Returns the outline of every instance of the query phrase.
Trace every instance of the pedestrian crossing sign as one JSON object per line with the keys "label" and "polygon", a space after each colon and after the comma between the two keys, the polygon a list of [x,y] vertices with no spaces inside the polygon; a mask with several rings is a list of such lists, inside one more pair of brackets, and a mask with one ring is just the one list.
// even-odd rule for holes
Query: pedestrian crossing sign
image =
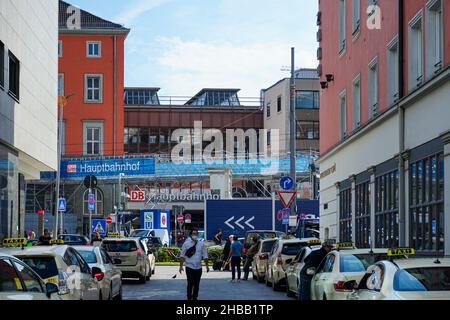
{"label": "pedestrian crossing sign", "polygon": [[64,198],[60,198],[58,202],[58,211],[61,212],[66,212],[66,199]]}
{"label": "pedestrian crossing sign", "polygon": [[93,220],[92,221],[92,233],[96,233],[97,232],[101,235],[106,235],[106,220],[102,219],[95,219]]}

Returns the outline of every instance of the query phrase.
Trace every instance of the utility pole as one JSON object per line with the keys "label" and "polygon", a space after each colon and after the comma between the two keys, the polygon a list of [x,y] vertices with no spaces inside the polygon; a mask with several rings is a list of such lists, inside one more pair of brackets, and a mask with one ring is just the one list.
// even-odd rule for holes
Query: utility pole
{"label": "utility pole", "polygon": [[58,136],[57,162],[56,190],[55,201],[56,205],[55,210],[54,233],[54,239],[57,239],[58,235],[59,221],[59,213],[60,215],[59,208],[60,189],[61,171],[61,166],[60,161],[61,163],[62,149],[62,136],[63,114],[64,106],[67,102],[66,98],[60,95],[59,99],[60,113],[58,127],[59,125]]}
{"label": "utility pole", "polygon": [[[296,167],[296,109],[295,102],[296,104],[295,95],[296,84],[295,81],[295,48],[291,47],[291,70],[290,93],[290,175],[294,182],[293,187],[295,192],[297,190]],[[291,211],[290,216],[297,216],[296,209],[297,204],[296,197],[291,205]]]}

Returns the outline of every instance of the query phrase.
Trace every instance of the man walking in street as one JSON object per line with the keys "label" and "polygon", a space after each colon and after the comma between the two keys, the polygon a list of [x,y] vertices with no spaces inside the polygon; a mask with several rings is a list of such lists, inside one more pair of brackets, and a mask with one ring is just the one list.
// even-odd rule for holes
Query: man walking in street
{"label": "man walking in street", "polygon": [[231,244],[229,261],[231,262],[232,276],[232,280],[229,282],[233,283],[236,282],[236,270],[238,278],[237,281],[239,283],[241,279],[241,258],[243,246],[241,242],[238,241],[238,237],[234,236]]}
{"label": "man walking in street", "polygon": [[306,271],[310,268],[314,268],[317,269],[323,260],[327,255],[333,248],[334,244],[330,240],[326,240],[322,245],[322,248],[311,252],[305,259],[305,264],[300,273],[300,284],[298,294],[298,300],[307,301],[311,300],[311,282],[314,275],[308,275]]}
{"label": "man walking in street", "polygon": [[208,253],[203,241],[198,240],[198,229],[193,229],[190,233],[190,237],[185,241],[181,249],[180,260],[180,267],[179,271],[182,275],[184,269],[183,265],[186,264],[187,288],[187,300],[197,300],[198,298],[200,282],[202,274],[202,260],[205,260],[206,270],[209,273]]}
{"label": "man walking in street", "polygon": [[244,271],[244,276],[243,281],[247,281],[248,279],[249,274],[251,265],[258,250],[259,242],[259,240],[257,236],[256,236],[252,238],[252,244],[248,251],[247,250],[245,264],[243,269]]}

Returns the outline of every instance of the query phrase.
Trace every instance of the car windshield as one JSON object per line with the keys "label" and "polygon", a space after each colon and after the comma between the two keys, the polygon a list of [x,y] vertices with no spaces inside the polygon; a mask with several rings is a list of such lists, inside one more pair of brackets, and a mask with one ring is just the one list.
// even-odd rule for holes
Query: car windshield
{"label": "car windshield", "polygon": [[80,254],[83,258],[88,264],[92,264],[97,263],[97,258],[94,252],[92,251],[79,251]]}
{"label": "car windshield", "polygon": [[288,244],[284,244],[282,250],[281,254],[285,255],[289,255],[296,256],[301,249],[306,245],[302,243],[286,243]]}
{"label": "car windshield", "polygon": [[429,267],[425,268],[417,268],[398,270],[394,277],[394,290],[397,291],[409,292],[414,291],[450,291],[450,267]]}
{"label": "car windshield", "polygon": [[262,245],[262,249],[260,250],[264,253],[272,252],[271,251],[275,242],[275,240],[272,241],[265,241]]}
{"label": "car windshield", "polygon": [[136,243],[133,241],[123,241],[117,240],[119,241],[104,241],[103,244],[104,247],[107,252],[129,252],[136,251],[137,249]]}
{"label": "car windshield", "polygon": [[42,279],[46,279],[58,276],[58,271],[55,260],[53,257],[29,257],[25,258],[21,258],[21,260],[35,271]]}
{"label": "car windshield", "polygon": [[368,254],[361,254],[341,255],[340,260],[340,272],[366,272],[367,268],[372,265],[379,261],[385,260],[389,259],[386,253],[378,254],[372,254],[366,253]]}
{"label": "car windshield", "polygon": [[133,237],[143,237],[147,236],[148,232],[147,230],[135,230],[137,231],[132,231],[134,232],[130,235]]}

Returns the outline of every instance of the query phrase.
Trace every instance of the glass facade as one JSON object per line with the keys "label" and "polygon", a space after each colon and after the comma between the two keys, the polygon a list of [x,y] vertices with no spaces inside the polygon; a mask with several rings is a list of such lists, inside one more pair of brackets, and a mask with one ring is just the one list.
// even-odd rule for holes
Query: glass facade
{"label": "glass facade", "polygon": [[127,105],[131,106],[154,105],[159,105],[160,103],[158,95],[156,90],[133,89],[125,89],[124,94],[124,104]]}
{"label": "glass facade", "polygon": [[18,233],[20,229],[21,223],[18,213],[19,211],[19,185],[18,162],[18,158],[14,153],[4,146],[0,144],[0,240],[6,237],[18,236]]}
{"label": "glass facade", "polygon": [[356,247],[361,248],[370,248],[371,241],[370,237],[371,227],[370,219],[371,203],[371,194],[370,181],[366,181],[366,182],[356,185],[355,192],[355,223],[356,237],[355,241]]}
{"label": "glass facade", "polygon": [[296,108],[299,109],[319,109],[319,91],[296,91]]}
{"label": "glass facade", "polygon": [[438,153],[410,164],[410,190],[409,194],[410,204],[409,210],[410,218],[410,244],[419,251],[430,252],[444,252],[444,158],[443,153]]}
{"label": "glass facade", "polygon": [[207,91],[204,92],[187,103],[188,105],[199,106],[240,106],[240,102],[236,91]]}
{"label": "glass facade", "polygon": [[297,128],[296,133],[297,139],[310,140],[318,140],[320,137],[320,123],[317,121],[297,121]]}
{"label": "glass facade", "polygon": [[375,196],[376,200],[375,207],[375,247],[380,248],[384,248],[399,247],[399,212],[398,208],[399,198],[399,174],[398,170],[395,170],[382,176],[378,176],[375,181]]}
{"label": "glass facade", "polygon": [[343,242],[347,242],[352,241],[352,195],[351,188],[340,191],[339,214],[339,235],[340,233],[339,241]]}

